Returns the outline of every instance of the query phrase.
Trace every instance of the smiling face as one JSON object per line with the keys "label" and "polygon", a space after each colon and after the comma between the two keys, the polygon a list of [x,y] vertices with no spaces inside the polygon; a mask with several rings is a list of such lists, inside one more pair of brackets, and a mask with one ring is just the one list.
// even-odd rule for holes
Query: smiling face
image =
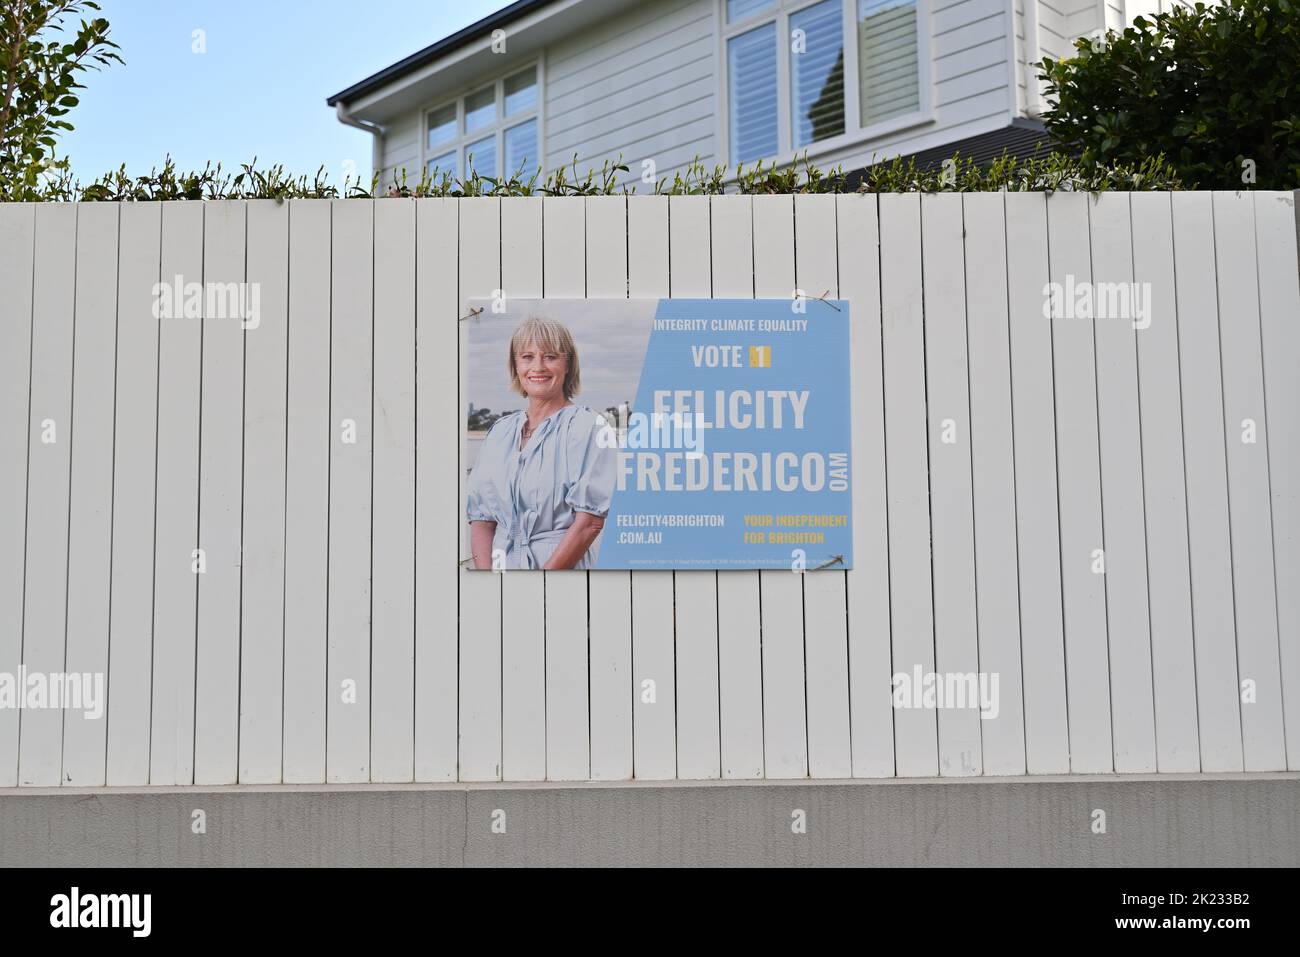
{"label": "smiling face", "polygon": [[547,402],[568,400],[579,391],[580,382],[577,350],[572,336],[564,325],[547,319],[532,318],[523,321],[515,331],[510,343],[509,368],[512,389],[532,401]]}
{"label": "smiling face", "polygon": [[525,345],[515,353],[515,373],[525,395],[532,400],[542,402],[554,401],[564,396],[564,387],[568,371],[567,356],[548,348],[544,344],[532,342]]}

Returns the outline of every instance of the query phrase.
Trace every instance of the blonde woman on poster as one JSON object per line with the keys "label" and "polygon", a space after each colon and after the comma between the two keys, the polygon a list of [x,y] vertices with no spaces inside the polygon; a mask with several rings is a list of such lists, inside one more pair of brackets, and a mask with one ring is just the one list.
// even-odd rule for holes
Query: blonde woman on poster
{"label": "blonde woman on poster", "polygon": [[597,440],[609,426],[594,411],[571,400],[581,390],[578,351],[569,329],[557,321],[531,317],[517,327],[510,341],[507,369],[512,390],[528,399],[528,409],[507,414],[494,422],[484,439],[468,481],[467,508],[474,568],[492,569],[494,553],[504,554],[505,569],[584,569],[594,566],[597,540],[610,507],[617,463],[614,442]]}

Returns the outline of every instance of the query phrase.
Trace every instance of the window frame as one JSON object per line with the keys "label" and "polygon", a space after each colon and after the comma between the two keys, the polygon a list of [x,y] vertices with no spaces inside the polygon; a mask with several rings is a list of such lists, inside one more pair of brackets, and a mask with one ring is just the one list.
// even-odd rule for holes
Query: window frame
{"label": "window frame", "polygon": [[[915,0],[917,17],[918,109],[868,126],[862,126],[858,74],[857,14],[858,0],[840,0],[845,54],[845,132],[796,149],[793,145],[792,84],[789,17],[825,0],[776,0],[767,8],[729,24],[726,19],[727,0],[715,0],[718,71],[719,118],[717,155],[724,158],[730,172],[728,179],[735,179],[735,165],[731,159],[731,137],[730,68],[728,58],[728,43],[732,38],[771,22],[776,22],[777,49],[778,151],[776,155],[760,157],[763,163],[786,167],[805,155],[812,158],[842,150],[910,128],[933,122],[933,65],[929,59],[930,0]],[[751,169],[758,160],[747,160],[745,165]]]}
{"label": "window frame", "polygon": [[[535,118],[536,122],[538,156],[525,174],[530,176],[535,168],[540,167],[545,171],[544,68],[543,56],[539,54],[530,60],[526,60],[501,71],[488,80],[482,80],[463,86],[420,110],[419,145],[420,171],[428,170],[428,163],[436,157],[452,152],[457,153],[458,179],[465,179],[469,175],[466,147],[490,136],[495,140],[496,169],[490,172],[480,170],[479,175],[499,179],[513,174],[514,170],[504,170],[505,131]],[[531,68],[536,72],[536,101],[534,105],[509,116],[505,115],[505,80]],[[468,97],[489,87],[494,91],[495,114],[491,123],[469,133],[465,132],[465,102]],[[454,104],[456,114],[456,137],[434,148],[429,146],[429,122],[431,115]]]}

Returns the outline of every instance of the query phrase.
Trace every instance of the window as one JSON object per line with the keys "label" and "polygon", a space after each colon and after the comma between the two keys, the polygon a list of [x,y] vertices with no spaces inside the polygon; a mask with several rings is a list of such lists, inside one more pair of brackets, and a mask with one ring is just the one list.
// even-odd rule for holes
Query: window
{"label": "window", "polygon": [[778,88],[776,73],[775,24],[768,24],[728,40],[728,66],[731,95],[730,126],[733,163],[776,154],[778,147],[778,129],[777,108]]}
{"label": "window", "polygon": [[791,44],[791,74],[793,133],[794,147],[801,147],[845,132],[843,68],[844,64],[842,9],[839,0],[825,0],[790,16]]}
{"label": "window", "polygon": [[508,176],[521,169],[528,173],[539,164],[531,160],[536,153],[537,135],[537,120],[535,117],[508,129],[504,133],[504,169]]}
{"label": "window", "polygon": [[529,176],[541,163],[538,140],[538,69],[535,65],[469,92],[465,97],[426,112],[425,162],[431,176],[441,177],[444,173],[456,179],[472,170],[481,176],[497,178],[520,172]]}
{"label": "window", "polygon": [[857,0],[857,34],[860,123],[864,127],[919,109],[919,83],[916,0]]}
{"label": "window", "polygon": [[729,158],[732,165],[787,157],[820,142],[870,130],[884,122],[919,113],[922,108],[917,0],[723,0]]}

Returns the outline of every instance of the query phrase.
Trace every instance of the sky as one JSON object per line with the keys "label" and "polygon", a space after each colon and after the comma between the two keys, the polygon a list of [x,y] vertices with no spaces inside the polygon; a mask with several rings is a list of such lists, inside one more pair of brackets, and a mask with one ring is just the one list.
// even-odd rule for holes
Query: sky
{"label": "sky", "polygon": [[256,156],[260,168],[280,162],[289,172],[313,174],[323,164],[331,182],[340,184],[346,170],[354,168],[368,186],[371,173],[371,135],[339,123],[325,98],[508,4],[506,0],[223,0],[97,0],[124,62],[82,75],[79,105],[67,117],[76,129],[61,136],[58,154],[70,156],[74,175],[86,182],[125,163],[129,174],[146,173],[170,154],[181,169],[201,169],[209,159],[232,171]]}

